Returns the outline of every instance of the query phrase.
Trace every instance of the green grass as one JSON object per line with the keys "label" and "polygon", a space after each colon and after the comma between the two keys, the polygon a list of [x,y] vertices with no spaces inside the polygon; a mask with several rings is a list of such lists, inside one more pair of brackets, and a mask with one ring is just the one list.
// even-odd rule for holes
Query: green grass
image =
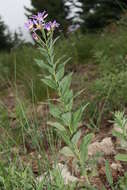
{"label": "green grass", "polygon": [[[106,32],[95,34],[80,34],[79,32],[75,34],[69,35],[68,38],[61,37],[56,47],[56,56],[60,57],[64,55],[71,58],[67,67],[70,70],[75,71],[75,68],[79,68],[78,65],[81,66],[82,64],[81,71],[83,66],[84,69],[84,73],[80,72],[74,74],[74,82],[79,80],[79,75],[82,82],[81,88],[85,88],[87,92],[87,96],[91,104],[90,115],[94,113],[95,107],[97,107],[98,103],[105,100],[109,96],[108,100],[106,100],[108,105],[112,105],[108,109],[108,111],[112,111],[112,109],[117,109],[122,103],[122,108],[127,104],[126,93],[126,81],[127,59],[127,34],[126,36],[127,29],[124,27],[118,26],[116,31],[114,33],[105,31]],[[38,68],[38,67],[35,63],[34,59],[43,56],[38,53],[38,51],[36,47],[25,46],[20,48],[12,50],[10,53],[0,53],[0,73],[1,89],[6,88],[7,85],[15,86],[15,82],[17,85],[17,91],[28,99],[35,102],[42,101],[47,97],[47,89],[44,84],[40,80],[41,76],[44,72]],[[108,95],[109,84],[112,89],[110,94]],[[48,89],[50,94],[54,94],[53,92]],[[91,65],[94,65],[94,72]],[[94,94],[94,101],[93,99],[93,95],[90,94]],[[113,92],[115,87],[115,93]],[[4,91],[2,90],[2,94]]]}

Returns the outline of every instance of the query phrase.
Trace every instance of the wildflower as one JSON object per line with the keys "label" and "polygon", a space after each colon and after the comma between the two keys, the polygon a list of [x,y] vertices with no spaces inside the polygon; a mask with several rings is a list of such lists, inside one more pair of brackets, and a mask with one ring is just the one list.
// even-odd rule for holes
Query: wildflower
{"label": "wildflower", "polygon": [[43,28],[48,31],[49,34],[51,30],[52,32],[54,29],[59,27],[59,25],[56,21],[55,19],[53,22],[50,21],[46,23],[45,20],[45,19],[48,15],[45,10],[44,12],[43,10],[42,14],[40,11],[37,15],[33,15],[30,20],[29,18],[27,23],[25,23],[25,27],[34,33],[34,34],[33,34],[35,38],[35,35],[36,30],[40,30],[40,32]]}
{"label": "wildflower", "polygon": [[38,23],[38,21],[34,19],[33,22],[34,26],[35,24],[34,31],[39,30],[41,30],[44,24],[43,24],[39,21]]}
{"label": "wildflower", "polygon": [[25,27],[30,30],[34,29],[33,28],[33,24],[34,25],[32,20],[31,19],[27,19],[29,20],[25,23]]}
{"label": "wildflower", "polygon": [[47,12],[45,11],[41,12],[43,13],[39,12],[37,15],[32,15],[34,16],[30,17],[40,22],[44,22],[44,19],[49,15],[45,13]]}
{"label": "wildflower", "polygon": [[54,20],[52,24],[52,28],[58,28],[60,24],[55,21],[57,20]]}
{"label": "wildflower", "polygon": [[51,23],[52,25],[51,21],[47,23],[44,25],[44,28],[48,31],[52,30],[51,29]]}
{"label": "wildflower", "polygon": [[52,23],[51,21],[47,23],[46,23],[44,27],[48,32],[52,30],[54,30],[54,29],[59,27],[59,25],[56,21],[55,19]]}
{"label": "wildflower", "polygon": [[36,33],[33,33],[32,36],[35,41],[37,41],[39,39]]}

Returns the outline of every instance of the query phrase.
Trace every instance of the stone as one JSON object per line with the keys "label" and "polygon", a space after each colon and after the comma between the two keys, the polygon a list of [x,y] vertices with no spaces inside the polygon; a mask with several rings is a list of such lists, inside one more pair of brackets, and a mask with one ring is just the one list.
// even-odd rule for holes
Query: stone
{"label": "stone", "polygon": [[89,145],[88,148],[88,155],[91,156],[96,155],[96,153],[100,152],[98,153],[103,153],[105,155],[111,155],[115,153],[115,151],[113,143],[110,137],[106,137],[108,138],[104,138],[101,142],[95,142]]}

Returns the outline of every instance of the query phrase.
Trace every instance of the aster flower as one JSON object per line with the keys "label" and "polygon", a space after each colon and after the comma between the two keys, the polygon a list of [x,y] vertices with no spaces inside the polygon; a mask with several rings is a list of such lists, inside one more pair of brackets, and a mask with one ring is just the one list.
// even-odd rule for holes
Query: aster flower
{"label": "aster flower", "polygon": [[52,23],[51,21],[45,24],[44,27],[48,32],[52,30],[54,30],[54,29],[59,27],[59,25],[56,21],[55,19]]}
{"label": "aster flower", "polygon": [[29,18],[27,23],[25,23],[25,27],[34,33],[33,35],[33,39],[35,36],[35,32],[38,30],[42,31],[40,30],[44,29],[47,30],[48,34],[51,30],[52,32],[54,29],[59,27],[59,25],[56,21],[55,19],[53,22],[50,21],[46,23],[45,20],[45,18],[49,15],[45,12],[47,11],[45,11],[37,13],[37,15],[33,15],[30,20]]}
{"label": "aster flower", "polygon": [[55,21],[57,20],[54,20],[52,24],[52,28],[57,28],[61,25]]}
{"label": "aster flower", "polygon": [[33,18],[34,30],[34,31],[39,30],[41,30],[44,24],[39,21],[38,21],[34,19]]}
{"label": "aster flower", "polygon": [[52,30],[51,29],[52,22],[50,21],[51,22],[47,22],[44,26],[44,28],[48,31]]}
{"label": "aster flower", "polygon": [[44,22],[44,20],[48,15],[45,10],[44,12],[43,10],[42,14],[40,11],[37,15],[33,15],[31,18],[36,20],[40,22]]}
{"label": "aster flower", "polygon": [[29,20],[25,23],[25,27],[30,30],[34,29],[33,28],[33,24],[34,25],[32,20],[31,19],[27,19]]}

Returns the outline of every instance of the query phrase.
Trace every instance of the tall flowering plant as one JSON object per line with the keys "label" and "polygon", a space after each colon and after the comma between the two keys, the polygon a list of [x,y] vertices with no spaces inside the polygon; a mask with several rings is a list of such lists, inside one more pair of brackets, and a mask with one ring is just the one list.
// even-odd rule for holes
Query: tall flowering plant
{"label": "tall flowering plant", "polygon": [[[50,101],[49,106],[49,111],[52,117],[54,118],[55,122],[51,121],[48,121],[48,125],[52,126],[56,130],[58,134],[66,144],[60,151],[64,155],[69,157],[73,157],[76,162],[78,166],[80,166],[81,171],[81,175],[85,176],[87,181],[89,181],[87,175],[86,166],[88,159],[88,146],[92,139],[93,134],[89,134],[82,138],[80,145],[79,144],[79,140],[81,136],[81,131],[79,128],[79,123],[81,123],[82,116],[85,109],[87,105],[82,103],[78,108],[74,109],[73,103],[76,97],[80,95],[81,91],[74,95],[72,88],[71,90],[72,73],[66,74],[65,76],[65,66],[69,60],[63,61],[63,57],[56,59],[54,51],[54,47],[56,42],[58,38],[53,39],[53,34],[55,29],[59,27],[59,24],[55,21],[46,22],[48,15],[45,11],[32,16],[25,25],[32,33],[33,38],[38,42],[40,52],[43,56],[45,60],[35,60],[39,67],[47,71],[47,76],[46,74],[42,80],[45,84],[56,91],[57,95],[57,105]],[[40,31],[42,35],[38,37],[37,31]]]}

